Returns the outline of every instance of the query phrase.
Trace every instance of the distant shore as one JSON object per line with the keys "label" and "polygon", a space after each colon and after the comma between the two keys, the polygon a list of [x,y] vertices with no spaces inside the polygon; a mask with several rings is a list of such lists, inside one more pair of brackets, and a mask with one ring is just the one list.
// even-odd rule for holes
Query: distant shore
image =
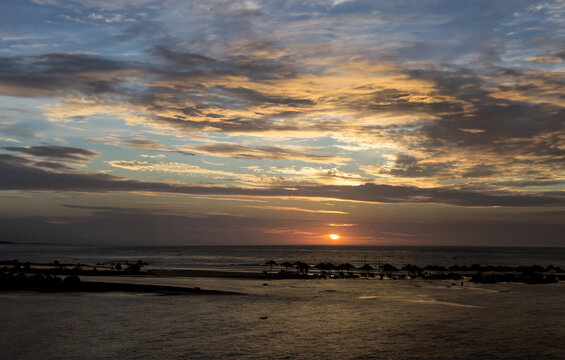
{"label": "distant shore", "polygon": [[176,286],[145,284],[91,281],[82,281],[79,277],[74,275],[63,278],[56,276],[35,274],[35,275],[28,276],[23,273],[8,273],[0,272],[0,293],[5,292],[14,292],[27,291],[49,293],[67,293],[71,292],[86,293],[115,292],[138,293],[151,293],[163,295],[242,295],[241,293],[228,291],[202,289],[198,287],[193,288]]}
{"label": "distant shore", "polygon": [[[454,265],[448,268],[434,265],[429,265],[423,268],[410,264],[399,269],[390,264],[381,264],[381,267],[376,269],[367,264],[357,269],[349,263],[336,266],[330,263],[321,263],[313,267],[315,270],[309,272],[310,265],[296,262],[296,271],[291,263],[281,264],[285,269],[273,270],[273,264],[279,265],[272,260],[266,263],[267,271],[241,271],[201,269],[166,269],[156,268],[144,270],[148,264],[142,261],[94,265],[82,264],[62,264],[56,261],[52,263],[23,263],[17,260],[0,261],[0,274],[8,286],[0,284],[0,288],[18,287],[18,279],[24,285],[19,287],[33,287],[26,279],[33,278],[50,286],[57,283],[47,281],[55,276],[65,280],[75,278],[80,282],[80,276],[112,277],[119,276],[151,277],[158,278],[168,277],[185,278],[228,278],[265,280],[304,279],[308,280],[321,279],[354,279],[407,280],[411,279],[465,281],[481,283],[515,282],[533,284],[553,283],[565,280],[565,270],[552,266],[542,267],[537,265],[512,267],[475,265],[469,266]],[[86,292],[103,291],[199,293],[193,289],[177,288],[166,288],[150,285],[104,283],[100,282],[90,284],[82,281],[80,286],[72,288],[57,285],[55,291],[82,291]]]}

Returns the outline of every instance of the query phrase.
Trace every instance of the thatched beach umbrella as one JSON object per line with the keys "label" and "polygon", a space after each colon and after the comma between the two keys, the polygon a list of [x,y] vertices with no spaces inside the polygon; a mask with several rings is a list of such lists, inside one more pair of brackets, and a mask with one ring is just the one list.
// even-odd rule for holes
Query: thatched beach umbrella
{"label": "thatched beach umbrella", "polygon": [[309,270],[310,266],[307,264],[303,263],[299,261],[298,260],[295,264],[294,262],[294,266],[296,266],[298,274],[299,273],[307,274]]}
{"label": "thatched beach umbrella", "polygon": [[373,267],[368,264],[366,264],[361,267],[358,269],[364,271],[367,277],[369,276],[369,272],[376,270]]}
{"label": "thatched beach umbrella", "polygon": [[293,265],[293,264],[287,261],[279,265],[286,267],[285,268],[285,272],[289,271],[288,270],[288,267],[292,267]]}
{"label": "thatched beach umbrella", "polygon": [[315,268],[319,270],[322,272],[322,271],[327,270],[327,264],[323,262],[321,262],[314,266],[314,268]]}
{"label": "thatched beach umbrella", "polygon": [[278,263],[273,260],[270,260],[264,264],[267,266],[270,266],[270,271],[268,272],[272,273],[272,269],[273,265],[278,265]]}
{"label": "thatched beach umbrella", "polygon": [[344,263],[346,264],[341,264],[337,267],[339,271],[340,270],[346,270],[348,273],[349,274],[351,270],[356,269],[356,267],[349,263]]}
{"label": "thatched beach umbrella", "polygon": [[410,275],[420,274],[422,270],[421,268],[420,268],[416,265],[409,264],[407,265],[406,265],[400,270],[404,271],[409,272]]}
{"label": "thatched beach umbrella", "polygon": [[383,265],[381,269],[390,277],[392,274],[392,272],[395,272],[400,270],[393,265],[387,263]]}
{"label": "thatched beach umbrella", "polygon": [[344,264],[345,269],[349,272],[352,270],[356,269],[357,268],[353,265],[349,263],[345,263],[347,264]]}
{"label": "thatched beach umbrella", "polygon": [[330,274],[331,274],[332,269],[333,270],[337,270],[337,266],[336,266],[333,264],[328,262],[327,264],[326,262],[326,267]]}
{"label": "thatched beach umbrella", "polygon": [[401,271],[405,271],[411,274],[413,273],[413,265],[409,264],[406,265],[401,268]]}

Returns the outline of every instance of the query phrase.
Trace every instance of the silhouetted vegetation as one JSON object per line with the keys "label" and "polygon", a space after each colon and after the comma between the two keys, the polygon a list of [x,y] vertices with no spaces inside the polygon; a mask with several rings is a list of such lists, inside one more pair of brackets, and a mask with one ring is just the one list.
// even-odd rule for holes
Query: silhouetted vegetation
{"label": "silhouetted vegetation", "polygon": [[78,275],[89,276],[101,276],[124,275],[140,274],[151,275],[151,271],[143,271],[142,267],[149,264],[140,260],[133,262],[125,262],[125,268],[119,263],[110,265],[106,265],[98,263],[96,266],[78,263],[60,263],[57,259],[51,263],[32,263],[28,262],[22,263],[16,259],[10,260],[0,261],[0,267],[7,271],[22,271],[27,274],[57,275],[62,276]]}
{"label": "silhouetted vegetation", "polygon": [[69,276],[64,278],[48,275],[35,274],[27,276],[24,272],[8,272],[0,271],[0,290],[26,290],[49,291],[53,292],[56,291],[71,291],[75,289],[80,282],[80,278],[77,276]]}
{"label": "silhouetted vegetation", "polygon": [[82,282],[79,277],[75,275],[68,276],[64,278],[48,275],[34,274],[29,276],[22,272],[9,271],[9,272],[0,271],[0,291],[29,291],[52,292],[132,292],[136,293],[145,292],[174,295],[177,294],[197,294],[234,295],[240,293],[211,290],[203,290],[198,287],[194,288],[188,288],[172,286],[141,284],[113,283],[103,282]]}

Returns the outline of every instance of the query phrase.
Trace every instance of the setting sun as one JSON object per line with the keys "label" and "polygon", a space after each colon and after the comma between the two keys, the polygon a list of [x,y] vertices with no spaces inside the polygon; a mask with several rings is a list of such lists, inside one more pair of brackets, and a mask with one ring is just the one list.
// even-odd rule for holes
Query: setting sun
{"label": "setting sun", "polygon": [[340,235],[336,234],[330,234],[329,237],[333,240],[338,240],[340,237]]}

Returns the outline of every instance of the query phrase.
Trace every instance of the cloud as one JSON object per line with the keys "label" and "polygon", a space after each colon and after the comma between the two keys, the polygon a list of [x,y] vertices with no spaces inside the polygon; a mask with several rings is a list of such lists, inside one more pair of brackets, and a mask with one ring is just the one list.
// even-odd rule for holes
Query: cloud
{"label": "cloud", "polygon": [[[537,20],[547,36],[530,39],[506,31],[515,17],[519,26],[524,19],[495,4],[489,5],[488,11],[476,10],[476,16],[430,5],[416,8],[400,4],[353,2],[336,4],[315,2],[305,7],[289,2],[280,7],[267,3],[211,1],[205,4],[193,3],[177,4],[175,14],[152,7],[155,16],[129,26],[112,23],[111,36],[105,38],[114,45],[133,44],[136,55],[58,53],[0,58],[0,94],[27,97],[50,96],[60,100],[44,108],[50,121],[88,121],[101,115],[128,126],[148,129],[149,133],[187,138],[205,137],[206,144],[174,146],[139,135],[94,140],[134,149],[201,154],[251,160],[284,160],[331,164],[313,176],[322,185],[358,185],[366,182],[430,187],[456,183],[479,191],[481,179],[496,177],[501,181],[481,185],[483,191],[508,189],[501,184],[532,183],[537,176],[565,178],[558,164],[565,159],[562,120],[565,115],[564,76],[541,63],[563,58],[562,47],[553,28],[562,7],[547,3],[535,8],[517,2],[515,11]],[[85,1],[81,14],[99,22],[118,16],[129,17],[128,10],[150,2],[118,1]],[[273,170],[264,173],[279,176],[263,181],[263,185],[290,184],[307,175]],[[290,146],[297,139],[325,144],[316,148]],[[457,38],[446,35],[465,30],[469,36]],[[367,176],[358,175],[359,170],[366,170]]]}
{"label": "cloud", "polygon": [[278,206],[258,205],[245,205],[244,207],[256,208],[261,209],[267,210],[288,211],[293,211],[311,213],[334,214],[348,214],[348,212],[339,211],[335,210],[319,210],[303,208],[295,207]]}
{"label": "cloud", "polygon": [[296,167],[277,167],[271,166],[267,172],[272,173],[281,174],[287,178],[292,179],[298,184],[303,184],[314,183],[328,185],[360,185],[370,180],[356,173],[350,173],[342,171],[336,168],[308,167],[294,168]]}
{"label": "cloud", "polygon": [[57,1],[55,0],[30,0],[32,3],[40,5],[56,5],[57,3]]}
{"label": "cloud", "polygon": [[33,3],[40,5],[57,5],[68,6],[72,8],[80,7],[88,9],[97,9],[105,11],[112,11],[121,10],[129,8],[144,8],[148,6],[152,3],[156,3],[156,0],[73,0],[62,2],[55,0],[29,0]]}
{"label": "cloud", "polygon": [[316,233],[305,231],[301,231],[296,229],[286,228],[260,228],[256,229],[251,229],[251,231],[258,231],[262,233],[269,234],[281,234],[300,235],[316,235]]}
{"label": "cloud", "polygon": [[53,53],[34,56],[26,56],[4,57],[0,58],[0,95],[28,97],[64,95],[66,91],[77,91],[87,94],[97,94],[112,93],[118,89],[114,88],[123,82],[119,75],[124,74],[126,64],[97,56],[82,54],[60,53]]}
{"label": "cloud", "polygon": [[135,171],[178,174],[199,179],[203,177],[212,183],[220,182],[223,184],[237,185],[256,188],[262,188],[274,185],[280,185],[285,184],[289,185],[294,184],[294,182],[276,177],[253,173],[238,173],[230,171],[211,169],[206,169],[196,165],[174,162],[167,162],[161,161],[157,162],[145,161],[136,161],[114,160],[107,163],[114,167],[132,171]]}
{"label": "cloud", "polygon": [[559,63],[564,61],[565,56],[561,55],[560,56],[550,55],[546,55],[544,56],[540,56],[530,57],[523,59],[526,61],[547,64]]}
{"label": "cloud", "polygon": [[526,61],[544,64],[550,64],[563,62],[565,59],[565,47],[560,47],[560,48],[548,51],[541,54],[533,57],[529,57],[524,59]]}
{"label": "cloud", "polygon": [[435,177],[437,178],[446,176],[454,165],[454,162],[448,163],[420,163],[415,157],[404,154],[397,154],[394,164],[389,168],[381,168],[380,173],[400,177]]}
{"label": "cloud", "polygon": [[326,163],[341,164],[345,163],[348,159],[344,157],[328,155],[318,155],[298,150],[294,150],[288,147],[284,148],[275,146],[249,146],[238,144],[232,144],[213,143],[186,148],[192,151],[206,154],[216,156],[236,158],[260,160],[265,159],[288,159],[319,163]]}
{"label": "cloud", "polygon": [[239,174],[218,170],[212,170],[204,169],[198,166],[183,163],[171,162],[167,162],[159,161],[161,162],[139,161],[125,161],[115,160],[113,161],[107,161],[111,166],[128,170],[137,171],[166,172],[164,173],[175,173],[191,175],[198,174],[202,174],[226,177],[235,177]]}
{"label": "cloud", "polygon": [[97,142],[119,147],[156,151],[163,152],[171,152],[189,156],[194,156],[195,154],[176,149],[174,146],[164,144],[153,139],[143,136],[136,136],[131,138],[120,136],[115,134],[111,134],[104,137],[94,137],[96,138],[89,137],[84,139],[88,141]]}
{"label": "cloud", "polygon": [[479,165],[475,165],[468,168],[464,171],[463,175],[464,177],[475,178],[479,178],[490,177],[497,174],[501,170],[497,170],[497,167],[493,165],[489,165],[481,164]]}
{"label": "cloud", "polygon": [[20,143],[22,142],[16,139],[1,137],[0,136],[0,141],[9,142],[13,142]]}
{"label": "cloud", "polygon": [[86,162],[100,155],[98,152],[86,149],[74,147],[50,145],[41,145],[43,146],[19,147],[5,147],[2,149],[13,152],[18,152],[26,154],[45,158],[53,160],[60,160],[71,161]]}
{"label": "cloud", "polygon": [[436,203],[463,206],[510,206],[517,207],[540,206],[565,206],[565,198],[561,192],[546,192],[542,195],[533,193],[493,192],[489,193],[441,188],[420,188],[409,186],[399,186],[368,184],[356,186],[323,185],[317,186],[300,186],[290,189],[286,187],[256,188],[249,188],[201,186],[152,182],[143,182],[106,174],[97,173],[93,174],[75,170],[71,172],[55,172],[38,166],[31,161],[21,157],[0,154],[0,190],[56,191],[77,192],[137,192],[142,191],[168,193],[212,195],[232,195],[270,197],[325,198],[378,203]]}

